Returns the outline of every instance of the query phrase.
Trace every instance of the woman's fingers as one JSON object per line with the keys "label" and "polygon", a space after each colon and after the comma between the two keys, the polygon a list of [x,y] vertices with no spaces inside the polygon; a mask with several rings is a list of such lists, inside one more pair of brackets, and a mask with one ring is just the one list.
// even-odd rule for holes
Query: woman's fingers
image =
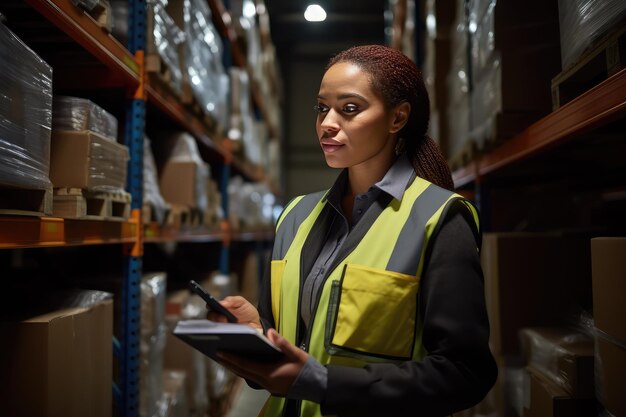
{"label": "woman's fingers", "polygon": [[306,352],[305,352],[288,341],[282,336],[274,329],[269,329],[267,333],[268,339],[286,355],[290,360],[305,361],[308,356]]}

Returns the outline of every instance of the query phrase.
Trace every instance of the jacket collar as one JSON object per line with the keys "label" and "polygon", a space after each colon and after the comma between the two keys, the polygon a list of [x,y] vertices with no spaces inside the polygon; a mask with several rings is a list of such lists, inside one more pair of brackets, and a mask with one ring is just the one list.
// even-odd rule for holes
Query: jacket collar
{"label": "jacket collar", "polygon": [[[416,175],[409,158],[406,153],[401,153],[396,159],[383,178],[372,186],[372,188],[377,188],[381,191],[386,193],[397,200],[401,201],[405,191],[412,182]],[[335,182],[326,195],[324,199],[337,209],[340,207],[342,198],[348,183],[348,168],[342,170]]]}

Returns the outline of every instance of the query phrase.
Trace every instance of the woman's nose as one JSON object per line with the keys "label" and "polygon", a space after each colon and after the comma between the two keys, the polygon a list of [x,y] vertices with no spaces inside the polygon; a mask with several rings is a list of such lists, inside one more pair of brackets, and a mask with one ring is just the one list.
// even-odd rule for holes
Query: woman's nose
{"label": "woman's nose", "polygon": [[320,123],[320,127],[325,131],[334,131],[339,129],[338,119],[337,114],[332,108],[326,114]]}

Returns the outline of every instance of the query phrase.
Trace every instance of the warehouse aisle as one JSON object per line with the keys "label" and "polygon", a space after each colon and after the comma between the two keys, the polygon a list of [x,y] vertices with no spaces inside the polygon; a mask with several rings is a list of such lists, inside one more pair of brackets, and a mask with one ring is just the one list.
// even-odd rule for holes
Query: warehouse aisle
{"label": "warehouse aisle", "polygon": [[229,412],[228,417],[258,417],[259,412],[269,395],[268,391],[262,390],[254,390],[244,383],[240,393],[234,401],[231,411]]}

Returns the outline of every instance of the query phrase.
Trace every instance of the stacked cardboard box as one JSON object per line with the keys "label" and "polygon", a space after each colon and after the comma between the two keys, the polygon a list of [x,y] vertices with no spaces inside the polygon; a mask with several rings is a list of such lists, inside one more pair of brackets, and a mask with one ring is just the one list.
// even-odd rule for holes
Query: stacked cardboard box
{"label": "stacked cardboard box", "polygon": [[112,413],[112,372],[113,302],[110,298],[102,300],[94,296],[97,301],[86,303],[82,306],[57,309],[22,321],[5,322],[0,325],[4,342],[0,347],[0,365],[3,370],[0,377],[0,401],[2,405],[2,414],[15,417],[45,416],[85,417],[110,417]]}
{"label": "stacked cardboard box", "polygon": [[499,376],[497,384],[479,405],[465,412],[472,416],[520,416],[523,412],[525,401],[525,379],[524,362],[518,333],[522,328],[533,326],[565,325],[575,318],[581,306],[585,307],[585,293],[589,291],[590,281],[589,247],[587,239],[569,238],[557,234],[539,233],[486,233],[483,238],[481,260],[484,276],[487,310],[490,322],[490,346],[498,364]]}
{"label": "stacked cardboard box", "polygon": [[626,314],[626,238],[596,238],[591,240],[592,265],[593,273],[593,297],[594,319],[596,330],[596,387],[597,397],[611,414],[615,416],[626,415],[626,398],[623,394],[626,383],[626,327],[623,319]]}
{"label": "stacked cardboard box", "polygon": [[203,161],[194,138],[187,133],[181,133],[168,136],[162,142],[168,146],[167,158],[160,172],[160,190],[163,197],[168,203],[204,210],[207,208],[207,191],[210,172],[208,164]]}
{"label": "stacked cardboard box", "polygon": [[565,324],[577,319],[577,314],[585,303],[585,296],[590,290],[590,276],[589,245],[588,240],[582,238],[566,237],[558,234],[540,233],[488,233],[484,235],[481,258],[485,281],[485,292],[491,331],[490,344],[495,355],[517,355],[521,353],[518,333],[523,327],[560,325]]}

